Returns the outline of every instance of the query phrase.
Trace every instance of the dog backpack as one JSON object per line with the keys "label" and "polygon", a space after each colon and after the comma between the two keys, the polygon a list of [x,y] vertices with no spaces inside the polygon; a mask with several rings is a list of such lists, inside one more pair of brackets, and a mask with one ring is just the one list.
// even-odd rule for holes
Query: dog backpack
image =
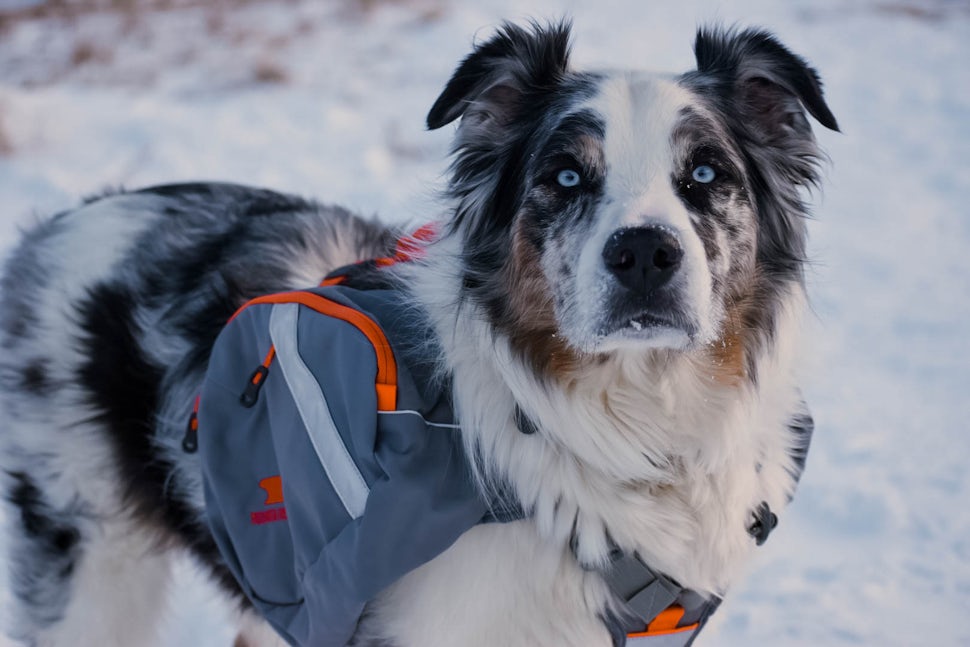
{"label": "dog backpack", "polygon": [[350,640],[366,603],[403,575],[440,554],[466,530],[489,517],[489,507],[474,487],[452,415],[448,390],[431,378],[432,365],[408,350],[417,347],[422,324],[394,290],[358,290],[337,286],[260,297],[243,307],[224,328],[214,346],[197,407],[198,447],[201,460],[207,521],[226,564],[252,604],[290,644],[339,647]]}

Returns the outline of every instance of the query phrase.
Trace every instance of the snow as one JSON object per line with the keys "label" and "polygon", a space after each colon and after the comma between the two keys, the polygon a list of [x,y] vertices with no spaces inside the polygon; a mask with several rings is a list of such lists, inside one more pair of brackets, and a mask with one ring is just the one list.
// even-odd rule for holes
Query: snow
{"label": "snow", "polygon": [[[805,391],[818,425],[804,480],[792,506],[699,643],[703,645],[970,645],[970,401],[970,213],[965,200],[970,190],[970,7],[965,0],[796,0],[790,2],[686,0],[674,3],[560,0],[385,0],[210,3],[182,1],[114,3],[116,10],[90,10],[109,1],[72,0],[48,11],[40,1],[0,0],[0,251],[11,248],[19,226],[106,187],[201,179],[231,180],[314,196],[397,221],[425,219],[435,209],[432,194],[441,181],[451,128],[428,134],[422,119],[457,61],[501,20],[574,16],[576,63],[678,70],[689,68],[694,25],[714,20],[766,26],[819,69],[844,134],[817,131],[832,160],[823,190],[813,197],[810,291],[816,317],[806,352]],[[162,642],[167,645],[229,645],[228,612],[184,563]]]}

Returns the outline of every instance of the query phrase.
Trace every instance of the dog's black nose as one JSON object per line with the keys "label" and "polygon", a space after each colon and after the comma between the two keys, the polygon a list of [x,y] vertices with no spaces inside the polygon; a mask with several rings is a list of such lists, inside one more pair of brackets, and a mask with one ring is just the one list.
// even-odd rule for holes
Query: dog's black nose
{"label": "dog's black nose", "polygon": [[683,251],[677,238],[673,233],[665,229],[656,227],[623,228],[613,234],[603,249],[603,258],[607,268],[616,276],[621,285],[638,294],[646,295],[667,282],[676,271],[683,257]]}

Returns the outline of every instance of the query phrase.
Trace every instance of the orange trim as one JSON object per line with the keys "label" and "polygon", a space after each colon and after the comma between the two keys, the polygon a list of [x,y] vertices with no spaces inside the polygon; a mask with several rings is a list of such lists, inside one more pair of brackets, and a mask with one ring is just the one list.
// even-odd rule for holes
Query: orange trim
{"label": "orange trim", "polygon": [[679,606],[672,606],[659,613],[647,627],[647,631],[665,631],[675,629],[685,614],[685,610]]}
{"label": "orange trim", "polygon": [[342,283],[346,280],[346,276],[342,275],[338,275],[330,278],[325,278],[319,285],[319,287],[326,287],[338,285]]}
{"label": "orange trim", "polygon": [[[243,309],[252,305],[286,303],[298,303],[321,313],[350,323],[363,333],[373,345],[377,359],[376,387],[378,410],[391,411],[396,409],[396,363],[391,346],[380,327],[366,315],[358,311],[315,294],[301,291],[296,291],[263,296],[251,300],[238,311],[234,317]],[[266,360],[271,360],[276,349],[271,348]]]}
{"label": "orange trim", "polygon": [[[378,408],[379,411],[394,411],[396,408],[396,383],[384,384],[378,381],[375,385]],[[380,375],[380,367],[378,373]]]}
{"label": "orange trim", "polygon": [[[408,235],[401,236],[396,243],[394,252],[392,256],[382,257],[357,261],[356,263],[364,263],[369,260],[373,262],[376,267],[381,268],[390,266],[400,262],[407,262],[423,256],[423,248],[422,243],[430,242],[437,236],[438,230],[437,223],[432,222],[424,225]],[[324,279],[318,287],[327,287],[343,283],[346,278],[343,274]]]}
{"label": "orange trim", "polygon": [[397,241],[394,258],[395,261],[409,261],[422,255],[422,247],[421,243],[426,243],[431,241],[437,236],[438,230],[437,223],[431,222],[419,228],[409,235],[403,236]]}
{"label": "orange trim", "polygon": [[650,637],[675,634],[690,631],[694,631],[699,628],[699,623],[695,623],[684,627],[676,627],[686,613],[682,607],[674,605],[663,611],[646,627],[646,631],[642,632],[628,634],[627,638],[635,638]]}

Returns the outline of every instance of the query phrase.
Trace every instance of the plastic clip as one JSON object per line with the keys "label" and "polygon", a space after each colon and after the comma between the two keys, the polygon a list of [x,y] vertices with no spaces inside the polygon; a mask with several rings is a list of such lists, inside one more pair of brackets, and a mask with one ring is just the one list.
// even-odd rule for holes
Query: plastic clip
{"label": "plastic clip", "polygon": [[243,406],[249,408],[255,405],[258,399],[259,392],[269,372],[268,366],[263,365],[259,365],[251,375],[243,392],[240,397],[240,401]]}
{"label": "plastic clip", "polygon": [[770,509],[769,505],[763,501],[754,513],[755,521],[748,529],[749,534],[756,539],[756,543],[759,547],[764,544],[773,529],[777,526],[778,518]]}

